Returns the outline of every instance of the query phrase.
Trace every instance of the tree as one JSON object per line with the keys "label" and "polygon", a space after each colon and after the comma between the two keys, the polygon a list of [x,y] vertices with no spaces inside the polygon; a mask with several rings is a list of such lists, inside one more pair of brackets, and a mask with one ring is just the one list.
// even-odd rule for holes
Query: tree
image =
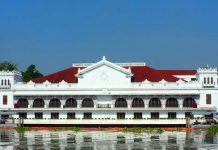
{"label": "tree", "polygon": [[29,82],[31,80],[36,78],[41,77],[44,75],[42,74],[37,70],[35,65],[31,64],[24,73],[23,71],[22,73],[23,81],[25,82]]}
{"label": "tree", "polygon": [[3,61],[1,62],[0,63],[0,71],[18,71],[17,64],[12,63],[8,61]]}

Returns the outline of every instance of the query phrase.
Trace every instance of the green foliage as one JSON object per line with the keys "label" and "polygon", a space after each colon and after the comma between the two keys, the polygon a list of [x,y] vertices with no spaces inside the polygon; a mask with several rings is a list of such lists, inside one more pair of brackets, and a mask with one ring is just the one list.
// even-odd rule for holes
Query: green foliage
{"label": "green foliage", "polygon": [[182,132],[182,128],[177,128],[176,131],[180,132],[181,130]]}
{"label": "green foliage", "polygon": [[144,128],[134,127],[136,128],[125,128],[124,127],[123,132],[129,132],[140,133],[144,132]]}
{"label": "green foliage", "polygon": [[160,134],[164,132],[162,129],[158,128],[144,128],[137,127],[133,128],[125,128],[121,131],[124,132],[128,132],[139,133],[143,133],[144,132],[150,134],[151,133],[155,133]]}
{"label": "green foliage", "polygon": [[30,130],[28,127],[16,127],[16,131],[19,133],[23,133]]}
{"label": "green foliage", "polygon": [[63,129],[65,130],[74,131],[75,132],[79,132],[81,129],[78,127],[67,127]]}
{"label": "green foliage", "polygon": [[29,82],[31,80],[36,78],[41,77],[44,75],[42,74],[37,70],[35,64],[34,66],[33,64],[29,66],[26,71],[22,72],[23,81],[25,82]]}
{"label": "green foliage", "polygon": [[3,61],[1,62],[0,63],[0,71],[18,71],[17,64],[14,64],[8,61]]}
{"label": "green foliage", "polygon": [[159,128],[156,130],[158,134],[162,134],[164,131],[160,128]]}
{"label": "green foliage", "polygon": [[218,134],[218,126],[216,125],[212,125],[207,128],[207,133],[212,135],[217,134]]}

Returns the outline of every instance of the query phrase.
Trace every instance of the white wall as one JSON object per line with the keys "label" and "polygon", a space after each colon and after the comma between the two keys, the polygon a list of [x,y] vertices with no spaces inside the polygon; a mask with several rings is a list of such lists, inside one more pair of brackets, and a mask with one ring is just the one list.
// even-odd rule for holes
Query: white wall
{"label": "white wall", "polygon": [[[0,91],[0,109],[6,109],[15,107],[13,106],[14,102],[13,100],[14,96],[12,91]],[[3,105],[3,97],[4,95],[7,96],[7,105]]]}
{"label": "white wall", "polygon": [[112,68],[108,66],[104,65],[100,66],[100,67],[90,71],[84,74],[83,77],[79,78],[78,81],[78,87],[81,88],[113,88],[111,87],[118,88],[123,87],[127,88],[130,87],[131,79],[130,77],[126,77],[126,74]]}

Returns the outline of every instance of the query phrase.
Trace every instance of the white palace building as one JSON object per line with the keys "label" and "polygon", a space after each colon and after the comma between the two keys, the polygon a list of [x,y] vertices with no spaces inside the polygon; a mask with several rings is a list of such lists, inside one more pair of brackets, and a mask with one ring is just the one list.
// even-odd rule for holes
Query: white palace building
{"label": "white palace building", "polygon": [[12,118],[16,124],[22,119],[25,125],[92,125],[126,126],[133,125],[186,125],[186,117],[191,117],[195,120],[210,117],[215,118],[218,106],[218,75],[217,68],[205,67],[194,70],[160,70],[152,68],[143,63],[113,63],[107,60],[104,56],[101,61],[94,63],[75,64],[71,67],[61,71],[35,79],[27,83],[22,82],[22,78],[20,72],[10,72],[4,71],[0,72],[0,112],[1,118]]}

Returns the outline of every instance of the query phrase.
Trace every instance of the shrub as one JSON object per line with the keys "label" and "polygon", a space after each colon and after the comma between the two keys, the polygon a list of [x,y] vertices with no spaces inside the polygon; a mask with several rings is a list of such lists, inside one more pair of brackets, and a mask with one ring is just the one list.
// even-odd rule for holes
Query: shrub
{"label": "shrub", "polygon": [[81,129],[78,127],[67,127],[63,129],[65,130],[74,131],[75,132],[79,132]]}
{"label": "shrub", "polygon": [[218,126],[216,125],[212,125],[207,128],[207,133],[213,135],[218,133]]}
{"label": "shrub", "polygon": [[155,131],[159,134],[162,134],[164,131],[160,128],[159,128]]}
{"label": "shrub", "polygon": [[23,133],[30,130],[28,127],[16,127],[16,131],[19,133]]}
{"label": "shrub", "polygon": [[181,130],[182,132],[182,128],[177,128],[176,131],[180,132]]}
{"label": "shrub", "polygon": [[159,128],[144,128],[137,127],[133,128],[125,128],[120,131],[126,132],[141,133],[145,132],[149,134],[152,133],[156,133],[160,134],[163,133],[163,130]]}

